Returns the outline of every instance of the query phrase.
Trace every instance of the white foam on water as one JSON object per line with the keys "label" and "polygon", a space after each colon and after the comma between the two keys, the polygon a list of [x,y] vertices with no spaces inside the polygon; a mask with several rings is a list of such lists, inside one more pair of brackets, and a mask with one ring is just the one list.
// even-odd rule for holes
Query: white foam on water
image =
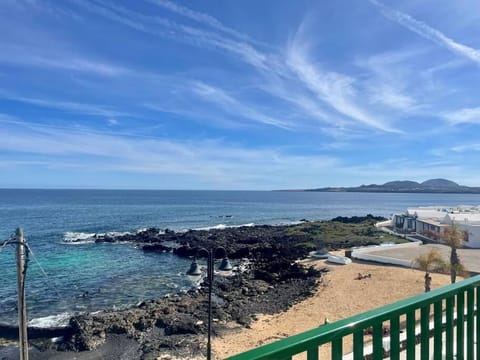
{"label": "white foam on water", "polygon": [[249,227],[252,227],[256,225],[253,223],[246,223],[248,224],[232,225],[219,224],[212,226],[196,228],[193,230],[206,230],[204,231],[213,230],[223,230],[229,228]]}
{"label": "white foam on water", "polygon": [[28,322],[28,325],[34,327],[46,328],[53,327],[64,327],[68,325],[69,320],[72,316],[72,313],[65,312],[56,315],[52,315],[44,317],[36,318],[33,319]]}
{"label": "white foam on water", "polygon": [[94,236],[97,234],[93,233],[73,232],[65,232],[64,235],[64,242],[76,242],[77,240],[84,241],[92,240],[93,242]]}
{"label": "white foam on water", "polygon": [[[133,232],[133,233],[138,234],[146,231],[150,229],[151,228],[140,228]],[[165,231],[162,229],[158,229],[158,234],[165,234]],[[132,232],[126,232],[123,234],[132,234]]]}
{"label": "white foam on water", "polygon": [[[119,237],[125,235],[132,234],[131,232],[127,232],[111,231],[113,232],[99,233],[95,233],[73,232],[65,232],[63,240],[64,243],[73,244],[81,244],[94,243],[97,238],[101,238],[106,236],[113,237]],[[135,233],[141,232],[140,230]]]}
{"label": "white foam on water", "polygon": [[195,230],[215,230],[213,229],[223,230],[227,228],[227,225],[223,224],[219,224],[217,225],[206,227],[202,227],[194,229]]}
{"label": "white foam on water", "polygon": [[108,236],[115,237],[127,235],[132,234],[131,232],[123,232],[111,231],[113,232],[101,233],[100,233],[96,235],[100,237],[104,236]]}
{"label": "white foam on water", "polygon": [[274,225],[284,225],[288,226],[293,225],[297,225],[305,223],[305,221],[295,221],[291,220],[293,221],[287,221],[281,222],[277,224]]}

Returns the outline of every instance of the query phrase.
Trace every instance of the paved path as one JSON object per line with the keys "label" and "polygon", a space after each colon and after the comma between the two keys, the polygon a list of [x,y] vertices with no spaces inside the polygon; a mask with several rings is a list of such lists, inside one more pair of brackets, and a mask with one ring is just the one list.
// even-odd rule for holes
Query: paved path
{"label": "paved path", "polygon": [[[427,244],[414,247],[398,247],[394,246],[390,247],[384,247],[372,248],[369,252],[370,255],[374,255],[396,259],[406,260],[411,263],[418,256],[428,252],[432,249],[437,249],[444,255],[445,259],[449,259],[450,253],[450,249],[448,246],[439,244]],[[468,271],[480,274],[480,249],[458,249],[459,258]]]}

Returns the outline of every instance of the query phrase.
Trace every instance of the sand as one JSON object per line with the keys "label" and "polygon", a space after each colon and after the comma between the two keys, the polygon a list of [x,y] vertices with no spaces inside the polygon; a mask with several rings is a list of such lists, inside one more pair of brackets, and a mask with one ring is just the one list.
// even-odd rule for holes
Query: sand
{"label": "sand", "polygon": [[[309,260],[305,261],[319,268],[328,267],[330,272],[325,275],[324,282],[317,290],[314,296],[293,306],[285,312],[273,315],[259,315],[257,321],[253,323],[250,329],[241,329],[216,337],[212,345],[217,357],[224,358],[270,342],[314,328],[324,324],[326,318],[332,322],[424,292],[424,273],[417,270],[392,266],[388,266],[356,261],[348,265],[335,265],[329,264],[322,260]],[[432,274],[432,289],[449,284],[450,280],[449,276],[440,274]],[[359,273],[364,275],[371,274],[368,278],[357,280]],[[343,346],[348,353],[348,338]]]}

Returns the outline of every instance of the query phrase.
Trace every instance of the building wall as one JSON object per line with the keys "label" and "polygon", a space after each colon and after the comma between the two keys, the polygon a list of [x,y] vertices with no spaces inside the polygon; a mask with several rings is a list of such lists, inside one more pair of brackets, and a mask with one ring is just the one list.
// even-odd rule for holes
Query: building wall
{"label": "building wall", "polygon": [[[394,216],[392,223],[397,232],[414,233],[423,234],[435,240],[435,236],[428,236],[428,232],[441,232],[445,226],[451,225],[452,219],[448,216],[441,220],[442,225],[438,226],[424,222],[419,218],[407,215],[398,214]],[[468,233],[468,241],[465,241],[465,246],[472,248],[480,248],[480,225],[466,223],[464,222],[454,221],[459,225],[460,229]]]}
{"label": "building wall", "polygon": [[420,219],[417,219],[416,222],[416,230],[419,234],[420,233],[423,231],[427,231],[440,232],[441,230],[440,226],[438,226],[424,222]]}
{"label": "building wall", "polygon": [[415,232],[416,230],[416,220],[414,217],[405,215],[398,214],[394,216],[393,222],[393,226],[398,230],[408,232]]}
{"label": "building wall", "polygon": [[468,241],[465,241],[465,246],[473,248],[480,248],[480,226],[477,225],[459,224],[461,229],[464,231],[468,232]]}

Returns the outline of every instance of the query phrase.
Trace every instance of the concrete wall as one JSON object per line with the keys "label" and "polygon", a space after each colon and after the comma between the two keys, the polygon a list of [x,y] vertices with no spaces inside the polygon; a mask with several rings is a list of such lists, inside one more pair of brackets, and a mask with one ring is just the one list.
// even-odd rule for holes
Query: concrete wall
{"label": "concrete wall", "polygon": [[[397,265],[405,267],[412,267],[412,262],[408,260],[399,259],[378,255],[374,254],[379,250],[386,248],[386,246],[373,246],[369,247],[365,247],[361,248],[353,249],[352,254],[352,258],[361,260],[370,261],[387,264]],[[414,242],[392,245],[388,246],[389,249],[394,248],[417,247],[423,244],[419,241],[412,241]]]}

